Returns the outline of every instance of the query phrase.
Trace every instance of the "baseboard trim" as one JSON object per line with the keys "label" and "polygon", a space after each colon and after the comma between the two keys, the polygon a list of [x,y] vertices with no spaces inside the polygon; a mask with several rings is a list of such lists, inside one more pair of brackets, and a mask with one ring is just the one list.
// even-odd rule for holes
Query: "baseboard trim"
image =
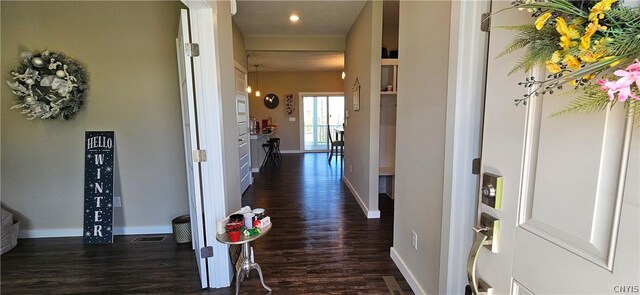
{"label": "baseboard trim", "polygon": [[280,150],[280,153],[285,154],[294,154],[303,153],[303,151],[299,150]]}
{"label": "baseboard trim", "polygon": [[[66,229],[55,229],[33,230],[20,230],[18,237],[19,239],[28,238],[43,238],[66,237],[77,237],[82,236],[82,228],[68,228]],[[172,226],[152,226],[148,227],[114,227],[114,235],[129,235],[152,234],[165,234],[172,233]]]}
{"label": "baseboard trim", "polygon": [[424,290],[418,283],[414,275],[409,269],[404,261],[392,246],[390,249],[390,256],[402,274],[403,276],[410,286],[412,290],[416,295],[427,294]]}
{"label": "baseboard trim", "polygon": [[365,205],[360,196],[357,192],[353,186],[346,177],[343,176],[342,179],[343,181],[351,192],[361,208],[368,219],[380,218],[380,211],[378,210],[369,210],[367,206]]}

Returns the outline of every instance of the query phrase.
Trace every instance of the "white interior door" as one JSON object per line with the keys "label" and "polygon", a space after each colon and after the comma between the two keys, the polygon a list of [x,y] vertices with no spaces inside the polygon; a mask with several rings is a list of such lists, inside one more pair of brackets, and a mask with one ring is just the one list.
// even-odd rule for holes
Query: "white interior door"
{"label": "white interior door", "polygon": [[188,11],[182,8],[179,26],[178,37],[176,40],[180,91],[182,114],[185,156],[187,178],[192,232],[192,243],[196,258],[202,288],[208,288],[207,259],[201,256],[201,250],[205,245],[202,199],[200,177],[200,168],[199,163],[194,162],[192,156],[193,151],[198,150],[198,140],[196,118],[195,96],[193,86],[193,74],[192,70],[191,57],[187,56],[185,52],[185,44],[190,42]]}
{"label": "white interior door", "polygon": [[[498,210],[481,203],[478,210],[500,219],[500,226],[496,240],[497,254],[481,247],[478,257],[477,276],[493,287],[494,294],[609,294],[632,290],[637,294],[640,283],[640,239],[639,204],[640,186],[640,133],[626,117],[620,103],[610,111],[587,115],[578,115],[550,118],[549,114],[569,102],[574,97],[569,95],[556,95],[537,98],[525,106],[515,106],[512,99],[522,97],[526,90],[516,84],[531,74],[537,77],[547,76],[542,68],[533,73],[506,75],[521,57],[516,53],[496,60],[496,56],[514,37],[514,32],[496,27],[507,25],[531,23],[532,19],[529,13],[512,9],[495,15],[492,19],[488,66],[482,157],[482,171],[503,176],[502,208]],[[510,1],[493,1],[492,12],[510,6]]]}

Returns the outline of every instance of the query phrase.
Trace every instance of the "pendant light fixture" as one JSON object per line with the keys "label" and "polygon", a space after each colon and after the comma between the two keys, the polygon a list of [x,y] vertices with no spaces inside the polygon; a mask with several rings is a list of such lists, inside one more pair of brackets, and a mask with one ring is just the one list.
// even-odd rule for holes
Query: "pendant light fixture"
{"label": "pendant light fixture", "polygon": [[255,76],[256,74],[256,88],[255,95],[256,97],[260,97],[261,95],[259,88],[259,84],[258,69],[259,65],[255,65],[256,71]]}
{"label": "pendant light fixture", "polygon": [[[252,88],[249,84],[248,86],[248,82],[247,80],[247,84],[246,91],[249,95],[250,94],[252,93]],[[247,55],[246,58],[247,64],[247,68],[249,65],[249,56],[251,55]],[[248,78],[248,75],[247,76]]]}

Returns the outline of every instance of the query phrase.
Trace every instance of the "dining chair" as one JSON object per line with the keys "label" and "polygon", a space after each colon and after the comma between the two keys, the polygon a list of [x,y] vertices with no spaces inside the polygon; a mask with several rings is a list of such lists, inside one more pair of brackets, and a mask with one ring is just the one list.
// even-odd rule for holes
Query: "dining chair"
{"label": "dining chair", "polygon": [[327,126],[328,138],[331,145],[330,148],[331,148],[330,153],[328,160],[330,163],[331,161],[335,150],[336,156],[337,157],[338,155],[338,148],[340,148],[340,155],[343,155],[344,145],[344,140],[335,140],[335,141],[332,139],[331,130],[328,124]]}

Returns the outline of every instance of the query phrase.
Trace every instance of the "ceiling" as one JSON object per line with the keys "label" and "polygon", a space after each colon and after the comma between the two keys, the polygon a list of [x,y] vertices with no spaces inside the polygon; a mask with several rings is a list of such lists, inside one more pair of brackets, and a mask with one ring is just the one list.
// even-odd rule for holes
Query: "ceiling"
{"label": "ceiling", "polygon": [[[244,35],[288,35],[305,36],[312,35],[335,36],[346,36],[348,32],[358,16],[366,1],[359,0],[355,1],[351,0],[339,1],[276,1],[272,0],[254,1],[248,1],[238,0],[237,5],[237,12],[233,19]],[[291,14],[297,14],[301,19],[293,25],[288,19]]]}
{"label": "ceiling", "polygon": [[[346,36],[365,4],[364,0],[352,1],[277,1],[271,0],[253,1],[237,0],[237,11],[233,20],[244,35],[299,36]],[[254,51],[248,52],[249,58],[249,71],[255,71],[254,65],[259,64],[259,72],[290,71],[341,71],[344,67],[344,52],[320,52],[306,51],[292,52]],[[291,23],[289,17],[292,13],[298,15],[301,19],[296,23]]]}
{"label": "ceiling", "polygon": [[[237,12],[232,19],[245,36],[336,36],[345,37],[359,15],[366,1],[360,0],[325,1],[311,0],[302,1],[272,0],[252,1],[242,0],[237,0]],[[296,51],[248,51],[249,59],[249,71],[255,71],[254,65],[259,64],[259,72],[288,71],[342,71],[344,67],[344,52]],[[398,0],[385,0],[383,7],[384,24],[398,24]],[[289,16],[293,14],[299,15],[300,19],[297,23],[290,23]]]}

